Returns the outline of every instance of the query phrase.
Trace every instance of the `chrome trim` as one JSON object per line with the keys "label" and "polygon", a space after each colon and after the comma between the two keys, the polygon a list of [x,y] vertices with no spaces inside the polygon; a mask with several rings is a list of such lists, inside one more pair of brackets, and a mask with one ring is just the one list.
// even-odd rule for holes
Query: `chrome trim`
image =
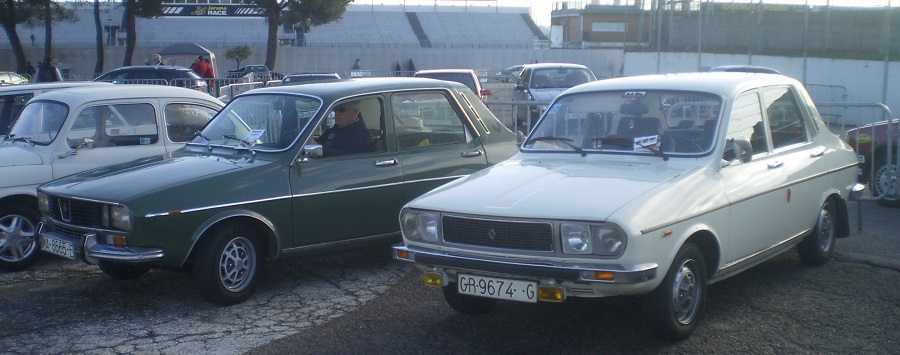
{"label": "chrome trim", "polygon": [[716,275],[711,278],[709,284],[728,278],[781,254],[785,251],[801,241],[806,236],[812,232],[812,227],[766,249],[757,252],[740,259],[736,260],[725,265],[717,271]]}
{"label": "chrome trim", "polygon": [[87,250],[87,257],[105,260],[110,260],[130,262],[144,262],[157,260],[163,258],[165,254],[162,248],[121,247],[104,244],[96,244]]}
{"label": "chrome trim", "polygon": [[370,236],[345,240],[321,243],[317,244],[291,248],[282,250],[281,253],[284,254],[297,253],[325,249],[352,244],[363,243],[397,237],[399,240],[400,233],[399,231],[395,232]]}
{"label": "chrome trim", "polygon": [[[506,275],[513,277],[552,278],[568,281],[613,284],[635,284],[650,281],[657,277],[658,264],[652,263],[625,266],[617,264],[572,264],[566,263],[534,262],[522,260],[504,260],[472,255],[462,255],[401,245],[392,246],[393,254],[397,260],[411,262],[422,265],[433,266],[467,271]],[[593,272],[596,271],[608,271],[616,273],[616,280],[610,281],[587,279],[581,276],[583,272]],[[396,258],[398,251],[409,252],[413,260],[402,259]],[[482,269],[469,268],[460,265],[484,266]],[[426,263],[419,259],[429,259]],[[572,278],[571,275],[579,275]]]}

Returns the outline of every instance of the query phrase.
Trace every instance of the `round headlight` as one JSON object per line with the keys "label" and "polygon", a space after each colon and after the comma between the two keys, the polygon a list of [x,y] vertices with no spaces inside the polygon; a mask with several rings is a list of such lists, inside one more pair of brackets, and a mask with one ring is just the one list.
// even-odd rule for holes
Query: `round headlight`
{"label": "round headlight", "polygon": [[49,197],[46,193],[40,192],[39,191],[37,195],[38,199],[38,203],[39,211],[45,213],[49,213],[50,207],[50,201]]}
{"label": "round headlight", "polygon": [[563,249],[563,253],[568,254],[590,254],[592,251],[592,243],[590,229],[589,225],[575,224],[561,224],[560,229],[560,233]]}
{"label": "round headlight", "polygon": [[438,240],[438,215],[435,213],[430,213],[408,210],[410,209],[403,209],[400,216],[401,230],[405,238],[412,240],[428,241],[435,242]]}
{"label": "round headlight", "polygon": [[624,248],[626,244],[625,236],[616,229],[607,227],[596,226],[592,229],[593,239],[597,241],[594,248],[594,254],[610,256],[619,254]]}

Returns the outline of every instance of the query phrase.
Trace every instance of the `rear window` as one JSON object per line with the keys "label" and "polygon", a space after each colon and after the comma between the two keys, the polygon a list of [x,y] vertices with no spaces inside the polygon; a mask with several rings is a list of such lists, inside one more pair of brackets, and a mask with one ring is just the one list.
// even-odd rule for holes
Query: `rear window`
{"label": "rear window", "polygon": [[459,82],[469,87],[472,91],[477,93],[478,91],[474,82],[472,75],[465,73],[420,73],[415,75],[417,77],[430,78],[439,80]]}

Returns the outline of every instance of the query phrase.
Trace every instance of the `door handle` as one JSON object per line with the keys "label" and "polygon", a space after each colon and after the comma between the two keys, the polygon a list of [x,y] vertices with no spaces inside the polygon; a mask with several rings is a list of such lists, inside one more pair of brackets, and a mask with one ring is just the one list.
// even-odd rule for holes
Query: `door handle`
{"label": "door handle", "polygon": [[810,156],[815,158],[816,157],[820,157],[824,155],[825,149],[826,148],[819,148],[811,153]]}
{"label": "door handle", "polygon": [[374,165],[377,167],[381,167],[392,166],[399,164],[398,163],[397,159],[393,159],[379,161],[375,161]]}
{"label": "door handle", "polygon": [[781,167],[784,165],[784,162],[780,161],[775,161],[768,163],[768,169],[773,169]]}
{"label": "door handle", "polygon": [[462,151],[461,156],[465,158],[476,157],[480,156],[484,153],[480,150],[476,150],[476,151],[463,152]]}

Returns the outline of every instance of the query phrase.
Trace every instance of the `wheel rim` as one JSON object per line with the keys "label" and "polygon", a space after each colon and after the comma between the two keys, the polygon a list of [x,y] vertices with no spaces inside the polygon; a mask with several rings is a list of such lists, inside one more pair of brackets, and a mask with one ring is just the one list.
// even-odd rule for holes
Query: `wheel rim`
{"label": "wheel rim", "polygon": [[817,227],[819,246],[822,251],[826,252],[829,250],[834,239],[835,231],[835,227],[831,212],[831,205],[827,202],[820,212],[817,223]]}
{"label": "wheel rim", "polygon": [[694,271],[695,264],[693,260],[686,260],[679,268],[675,276],[675,282],[673,286],[673,308],[675,317],[678,322],[685,325],[692,321],[698,310],[701,296],[701,288],[698,282],[697,275]]}
{"label": "wheel rim", "polygon": [[889,200],[895,200],[900,199],[900,195],[896,187],[896,178],[888,173],[896,172],[896,166],[892,164],[886,164],[879,167],[875,174],[875,193],[879,196],[883,195],[883,198]]}
{"label": "wheel rim", "polygon": [[38,245],[35,238],[35,226],[29,219],[19,215],[8,215],[0,218],[0,260],[8,262],[18,262],[27,258],[35,252]]}
{"label": "wheel rim", "polygon": [[232,292],[240,292],[250,284],[254,277],[256,269],[256,254],[254,245],[248,238],[240,237],[232,240],[224,247],[219,264],[219,276],[223,286],[228,290]]}

